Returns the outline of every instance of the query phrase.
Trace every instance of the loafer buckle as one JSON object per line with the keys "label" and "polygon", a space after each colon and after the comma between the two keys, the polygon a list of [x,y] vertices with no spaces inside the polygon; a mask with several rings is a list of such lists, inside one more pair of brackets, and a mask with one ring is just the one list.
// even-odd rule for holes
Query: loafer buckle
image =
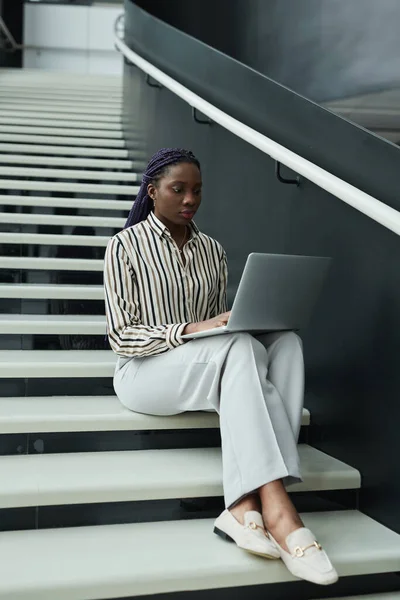
{"label": "loafer buckle", "polygon": [[313,543],[303,548],[299,546],[295,547],[293,551],[293,557],[295,557],[299,558],[304,556],[306,550],[310,548],[315,547],[319,550],[322,551],[322,546],[315,540]]}

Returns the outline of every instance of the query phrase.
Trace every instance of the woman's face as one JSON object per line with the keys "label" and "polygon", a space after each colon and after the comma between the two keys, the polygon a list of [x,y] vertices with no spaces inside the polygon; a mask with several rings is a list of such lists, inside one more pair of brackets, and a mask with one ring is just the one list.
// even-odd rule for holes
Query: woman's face
{"label": "woman's face", "polygon": [[200,172],[197,166],[191,163],[179,163],[170,167],[157,183],[157,185],[149,184],[148,189],[148,193],[155,203],[154,215],[167,226],[171,224],[178,225],[183,225],[191,221],[195,215],[201,203],[201,195],[202,181]]}

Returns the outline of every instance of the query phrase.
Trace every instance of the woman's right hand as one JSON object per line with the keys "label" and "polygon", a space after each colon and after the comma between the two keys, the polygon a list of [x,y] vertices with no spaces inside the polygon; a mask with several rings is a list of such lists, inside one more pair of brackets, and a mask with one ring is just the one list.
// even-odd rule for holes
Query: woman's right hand
{"label": "woman's right hand", "polygon": [[183,335],[196,333],[212,329],[219,327],[225,326],[227,323],[231,313],[228,311],[213,318],[208,320],[196,323],[191,323],[186,326],[183,332]]}

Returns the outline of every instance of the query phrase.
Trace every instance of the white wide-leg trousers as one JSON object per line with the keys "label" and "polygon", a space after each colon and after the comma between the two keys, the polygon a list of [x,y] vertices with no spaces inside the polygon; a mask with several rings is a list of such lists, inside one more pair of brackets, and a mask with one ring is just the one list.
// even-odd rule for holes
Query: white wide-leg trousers
{"label": "white wide-leg trousers", "polygon": [[114,388],[121,403],[132,411],[153,415],[172,415],[187,411],[216,410],[220,416],[225,504],[229,508],[244,496],[277,479],[283,479],[285,484],[301,481],[297,443],[301,423],[304,389],[304,370],[302,346],[299,336],[291,332],[266,334],[254,337],[246,333],[229,334],[193,340],[159,356],[140,358],[118,358],[114,379]]}

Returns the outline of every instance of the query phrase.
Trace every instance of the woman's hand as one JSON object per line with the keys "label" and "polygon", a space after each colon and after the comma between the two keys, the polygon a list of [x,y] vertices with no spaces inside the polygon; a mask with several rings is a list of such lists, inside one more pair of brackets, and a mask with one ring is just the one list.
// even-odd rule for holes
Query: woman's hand
{"label": "woman's hand", "polygon": [[212,329],[219,327],[225,326],[227,323],[231,313],[228,311],[213,318],[202,322],[188,324],[183,331],[183,335],[195,333]]}

